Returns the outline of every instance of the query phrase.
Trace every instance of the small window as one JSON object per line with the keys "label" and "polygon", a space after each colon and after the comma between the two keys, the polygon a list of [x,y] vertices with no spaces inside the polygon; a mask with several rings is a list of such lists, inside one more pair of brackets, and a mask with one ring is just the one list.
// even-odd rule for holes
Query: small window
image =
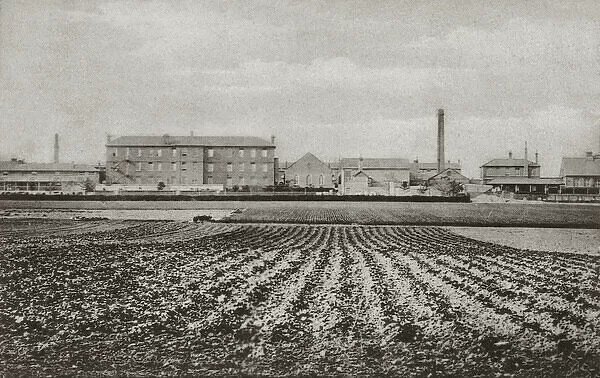
{"label": "small window", "polygon": [[244,149],[240,149],[239,152],[239,157],[242,158],[244,157],[244,151],[245,153]]}
{"label": "small window", "polygon": [[207,171],[209,172],[213,172],[214,170],[214,165],[213,163],[209,163],[208,165],[207,163]]}
{"label": "small window", "polygon": [[250,154],[252,158],[255,158],[256,156],[256,149],[252,149]]}
{"label": "small window", "polygon": [[256,163],[251,163],[251,170],[252,172],[256,172]]}
{"label": "small window", "polygon": [[172,162],[171,165],[171,169],[172,171],[176,171],[177,169],[177,164],[176,162]]}
{"label": "small window", "polygon": [[172,150],[172,156],[175,157],[177,156],[177,150],[178,149],[174,148]]}
{"label": "small window", "polygon": [[162,163],[158,162],[160,163],[157,163],[157,171],[162,171]]}
{"label": "small window", "polygon": [[142,149],[138,148],[137,152],[137,156],[140,157],[142,156]]}
{"label": "small window", "polygon": [[158,149],[157,151],[157,155],[158,157],[162,157],[162,149]]}
{"label": "small window", "polygon": [[299,175],[296,174],[294,178],[294,183],[297,185],[299,185]]}
{"label": "small window", "polygon": [[181,169],[182,171],[186,171],[187,169],[187,167],[186,162],[181,162]]}
{"label": "small window", "polygon": [[227,163],[227,172],[232,172],[233,170],[233,164],[231,163]]}
{"label": "small window", "polygon": [[319,177],[319,185],[322,186],[324,185],[324,177],[322,173]]}
{"label": "small window", "polygon": [[240,172],[244,172],[245,168],[245,164],[244,163],[240,163],[239,166],[239,170]]}
{"label": "small window", "polygon": [[261,152],[263,158],[266,158],[268,155],[268,151],[267,149],[263,149]]}
{"label": "small window", "polygon": [[148,162],[148,169],[149,171],[153,171],[153,162]]}
{"label": "small window", "polygon": [[137,163],[136,171],[141,171],[142,169],[142,163],[140,162]]}
{"label": "small window", "polygon": [[188,153],[188,152],[187,148],[183,148],[181,153],[182,157],[186,157]]}
{"label": "small window", "polygon": [[268,164],[262,164],[262,172],[266,172],[264,173],[268,172]]}
{"label": "small window", "polygon": [[207,156],[211,158],[214,157],[214,149],[210,148],[209,150],[208,148],[207,155]]}

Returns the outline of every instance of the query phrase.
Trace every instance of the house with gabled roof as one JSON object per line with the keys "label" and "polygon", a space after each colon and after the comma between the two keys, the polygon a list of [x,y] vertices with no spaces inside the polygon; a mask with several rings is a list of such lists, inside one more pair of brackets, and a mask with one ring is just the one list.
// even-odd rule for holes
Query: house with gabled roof
{"label": "house with gabled roof", "polygon": [[593,155],[593,152],[587,152],[585,157],[562,157],[560,173],[562,184],[561,192],[565,194],[600,194],[600,154]]}
{"label": "house with gabled roof", "polygon": [[509,152],[508,158],[499,158],[489,161],[481,166],[482,172],[482,183],[487,184],[491,181],[498,178],[516,177],[539,178],[540,176],[540,166],[537,161],[538,154],[536,152],[536,161],[530,161],[526,158],[513,158],[512,152]]}
{"label": "house with gabled roof", "polygon": [[341,158],[339,165],[339,170],[340,192],[343,194],[368,194],[391,195],[395,194],[395,187],[403,186],[408,187],[410,180],[410,167],[408,159],[396,158],[360,158]]}
{"label": "house with gabled roof", "polygon": [[309,152],[286,168],[286,180],[290,185],[300,187],[330,188],[334,188],[334,181],[332,178],[332,171],[329,165],[321,160],[311,153]]}

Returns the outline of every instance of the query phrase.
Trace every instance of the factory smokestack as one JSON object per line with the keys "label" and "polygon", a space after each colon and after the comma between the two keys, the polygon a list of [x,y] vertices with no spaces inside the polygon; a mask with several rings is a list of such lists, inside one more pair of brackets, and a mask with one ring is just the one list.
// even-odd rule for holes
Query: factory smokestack
{"label": "factory smokestack", "polygon": [[445,168],[444,140],[444,110],[439,108],[438,113],[438,141],[437,145],[438,149],[437,151],[438,173],[442,172]]}
{"label": "factory smokestack", "polygon": [[59,134],[57,133],[55,134],[54,147],[54,163],[59,163]]}

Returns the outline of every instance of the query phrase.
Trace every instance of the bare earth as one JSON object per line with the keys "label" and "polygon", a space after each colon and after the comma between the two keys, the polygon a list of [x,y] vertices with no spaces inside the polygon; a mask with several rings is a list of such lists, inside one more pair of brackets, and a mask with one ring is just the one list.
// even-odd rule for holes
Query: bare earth
{"label": "bare earth", "polygon": [[544,251],[555,251],[577,253],[583,253],[600,255],[600,230],[594,229],[556,229],[534,228],[490,227],[448,227],[453,232],[474,239],[521,249],[528,249]]}

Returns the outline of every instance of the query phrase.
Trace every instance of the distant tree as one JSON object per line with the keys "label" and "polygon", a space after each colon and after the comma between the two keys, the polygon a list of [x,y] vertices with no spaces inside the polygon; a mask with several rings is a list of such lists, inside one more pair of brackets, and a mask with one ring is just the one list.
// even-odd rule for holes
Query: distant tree
{"label": "distant tree", "polygon": [[163,183],[162,181],[157,184],[157,189],[158,191],[162,191],[166,186],[164,182]]}
{"label": "distant tree", "polygon": [[463,184],[454,180],[440,180],[436,182],[431,186],[441,191],[444,195],[449,196],[456,196],[463,192],[464,188]]}
{"label": "distant tree", "polygon": [[86,193],[95,191],[96,183],[90,178],[86,178],[85,182],[83,184],[83,188]]}

